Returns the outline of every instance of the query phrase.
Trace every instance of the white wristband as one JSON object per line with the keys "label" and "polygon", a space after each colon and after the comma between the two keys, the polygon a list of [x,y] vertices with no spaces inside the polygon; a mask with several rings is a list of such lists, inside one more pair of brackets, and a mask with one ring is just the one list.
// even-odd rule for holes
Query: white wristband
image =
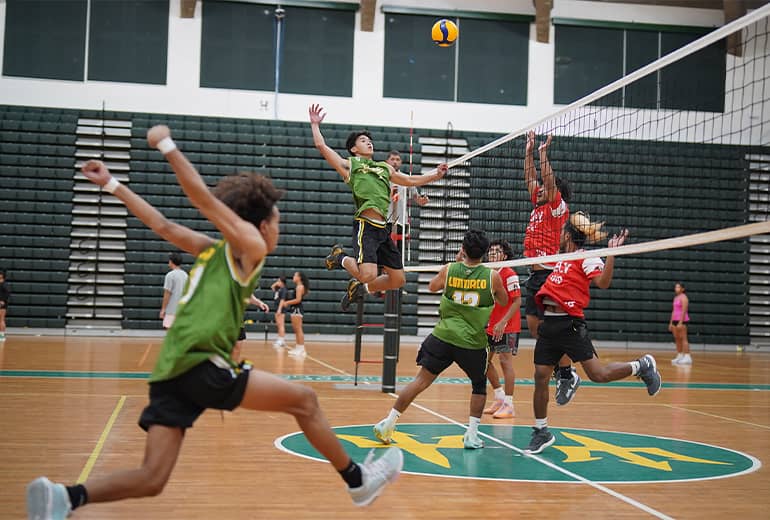
{"label": "white wristband", "polygon": [[166,155],[177,148],[177,147],[173,140],[172,140],[170,136],[164,138],[156,144],[156,148],[164,155]]}
{"label": "white wristband", "polygon": [[121,184],[115,177],[111,177],[110,179],[103,187],[104,190],[113,195],[116,190]]}

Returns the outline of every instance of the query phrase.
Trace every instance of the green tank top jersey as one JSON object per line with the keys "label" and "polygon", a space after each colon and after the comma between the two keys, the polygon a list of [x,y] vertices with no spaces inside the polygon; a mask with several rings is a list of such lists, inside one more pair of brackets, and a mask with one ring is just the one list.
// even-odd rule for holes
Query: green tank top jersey
{"label": "green tank top jersey", "polygon": [[213,356],[218,355],[233,367],[237,366],[229,356],[239,335],[247,302],[258,283],[263,261],[246,280],[240,280],[229,245],[222,239],[199,254],[189,274],[189,278],[182,296],[179,301],[174,323],[165,336],[159,357],[150,378],[150,382],[168,380],[180,375]]}
{"label": "green tank top jersey", "polygon": [[492,291],[492,269],[480,264],[471,268],[460,262],[449,264],[446,281],[439,308],[440,319],[432,333],[437,338],[456,347],[471,349],[486,349],[488,341],[485,329],[494,305],[494,299]]}
{"label": "green tank top jersey", "polygon": [[388,215],[390,203],[390,171],[386,162],[378,162],[362,157],[350,156],[350,175],[347,181],[351,188],[356,208],[355,218],[359,216],[364,210],[372,208],[377,210],[382,216],[383,223]]}

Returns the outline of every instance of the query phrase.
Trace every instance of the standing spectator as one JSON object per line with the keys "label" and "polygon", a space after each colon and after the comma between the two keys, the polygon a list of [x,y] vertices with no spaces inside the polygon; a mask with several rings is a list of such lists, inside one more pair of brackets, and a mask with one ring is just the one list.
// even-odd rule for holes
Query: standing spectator
{"label": "standing spectator", "polygon": [[285,340],[285,316],[282,310],[284,300],[287,298],[287,289],[285,280],[285,276],[279,276],[277,280],[271,285],[271,289],[274,291],[275,313],[275,321],[277,329],[277,333],[278,337],[273,344],[273,347],[278,350],[282,349],[286,345]]}
{"label": "standing spectator", "polygon": [[676,343],[677,356],[672,360],[672,364],[679,365],[692,365],[687,329],[690,319],[688,311],[689,305],[689,301],[684,284],[677,282],[674,287],[675,295],[673,300],[672,311],[669,324],[668,329],[672,334]]}
{"label": "standing spectator", "polygon": [[177,306],[182,294],[188,279],[188,275],[181,267],[182,261],[181,254],[175,252],[170,254],[168,262],[169,272],[165,275],[164,286],[164,292],[162,306],[159,315],[163,322],[163,327],[168,330],[173,323],[175,318]]}
{"label": "standing spectator", "polygon": [[291,322],[295,337],[295,347],[289,351],[289,355],[300,358],[306,357],[306,353],[304,345],[303,317],[304,311],[302,303],[304,298],[309,291],[309,281],[307,277],[304,273],[297,271],[294,274],[292,279],[295,285],[295,290],[292,298],[283,300],[280,305],[281,310],[285,309],[289,313]]}
{"label": "standing spectator", "polygon": [[[391,200],[388,215],[388,222],[391,226],[391,237],[396,243],[399,248],[401,248],[402,240],[407,233],[409,221],[408,214],[406,210],[406,206],[403,202],[407,197],[415,202],[420,206],[426,205],[429,201],[429,197],[421,193],[417,187],[411,187],[399,186],[395,184],[391,186]],[[395,171],[401,173],[402,159],[400,152],[391,149],[385,162],[391,165]]]}
{"label": "standing spectator", "polygon": [[10,289],[6,279],[6,275],[5,271],[0,271],[0,342],[5,341],[6,324],[5,319],[10,296]]}

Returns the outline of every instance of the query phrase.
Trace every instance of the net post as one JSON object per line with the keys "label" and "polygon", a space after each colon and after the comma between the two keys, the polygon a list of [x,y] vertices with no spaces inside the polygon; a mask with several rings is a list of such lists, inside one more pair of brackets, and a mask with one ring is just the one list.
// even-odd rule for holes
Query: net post
{"label": "net post", "polygon": [[396,370],[400,338],[399,315],[401,296],[401,289],[386,291],[384,321],[384,339],[383,358],[382,393],[394,393],[396,389]]}
{"label": "net post", "polygon": [[356,325],[355,330],[354,353],[355,370],[354,377],[354,386],[357,386],[357,380],[358,370],[361,359],[362,340],[363,328],[363,319],[364,303],[362,299],[356,302]]}

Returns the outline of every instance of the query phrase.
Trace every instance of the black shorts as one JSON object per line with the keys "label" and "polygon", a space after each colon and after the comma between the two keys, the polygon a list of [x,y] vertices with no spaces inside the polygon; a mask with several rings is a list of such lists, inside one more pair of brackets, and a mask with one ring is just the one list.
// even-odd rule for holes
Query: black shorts
{"label": "black shorts", "polygon": [[138,422],[140,427],[146,431],[154,424],[185,429],[191,427],[197,418],[208,408],[224,410],[232,410],[240,404],[245,392],[249,376],[249,369],[239,370],[220,368],[210,361],[205,361],[187,372],[169,380],[150,383],[149,395],[150,403],[143,411]]}
{"label": "black shorts", "polygon": [[491,335],[487,334],[488,342],[491,351],[495,353],[510,353],[513,355],[517,355],[519,340],[519,333],[504,333],[499,341],[495,341]]}
{"label": "black shorts", "polygon": [[469,349],[457,347],[441,340],[430,334],[422,343],[417,355],[416,363],[435,375],[439,375],[454,362],[462,369],[471,380],[474,394],[486,394],[486,372],[488,356],[488,348],[478,349]]}
{"label": "black shorts", "polygon": [[353,226],[353,256],[358,264],[367,263],[372,263],[398,270],[403,269],[400,252],[391,238],[391,227],[389,223],[386,227],[378,227],[365,220],[355,219]]}
{"label": "black shorts", "polygon": [[566,354],[575,362],[587,361],[595,356],[596,352],[589,336],[586,322],[582,319],[569,316],[546,316],[538,329],[538,337],[535,348],[534,357],[534,364],[553,366],[557,365],[562,356]]}
{"label": "black shorts", "polygon": [[543,318],[543,310],[536,305],[535,296],[540,289],[541,288],[552,271],[545,269],[530,271],[530,275],[524,284],[524,288],[526,288],[525,313],[527,315],[533,315],[542,320]]}
{"label": "black shorts", "polygon": [[246,340],[246,331],[245,326],[242,326],[240,329],[238,338],[236,339],[239,341]]}

